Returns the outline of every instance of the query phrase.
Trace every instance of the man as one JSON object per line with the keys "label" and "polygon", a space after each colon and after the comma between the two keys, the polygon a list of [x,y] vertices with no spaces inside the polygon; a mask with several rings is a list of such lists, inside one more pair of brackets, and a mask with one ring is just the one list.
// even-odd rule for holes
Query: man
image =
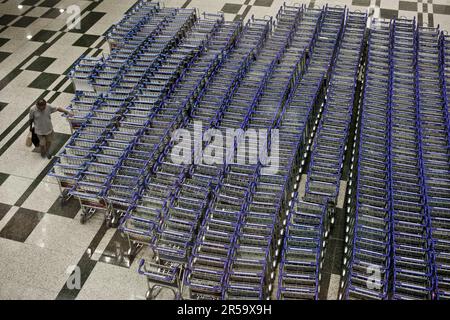
{"label": "man", "polygon": [[31,108],[29,113],[30,119],[30,130],[31,132],[34,122],[34,128],[35,132],[38,136],[40,141],[40,145],[41,157],[51,159],[50,150],[51,145],[53,137],[53,127],[51,119],[51,114],[57,111],[73,116],[74,115],[65,109],[60,107],[56,108],[47,103],[43,98],[37,102],[37,104]]}

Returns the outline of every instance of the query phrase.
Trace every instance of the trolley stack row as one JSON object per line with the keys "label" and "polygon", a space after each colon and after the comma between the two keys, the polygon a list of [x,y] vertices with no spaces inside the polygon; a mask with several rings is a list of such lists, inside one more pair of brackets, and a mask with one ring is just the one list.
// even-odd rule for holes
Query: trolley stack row
{"label": "trolley stack row", "polygon": [[445,42],[443,34],[439,33],[439,29],[429,28],[419,28],[418,59],[419,105],[421,130],[423,167],[427,194],[427,206],[430,223],[433,254],[432,258],[433,268],[429,271],[434,282],[434,297],[441,299],[450,299],[450,242],[448,236],[450,232],[450,139],[447,96],[446,84],[450,70],[449,55],[445,59],[445,54],[450,48],[449,41]]}
{"label": "trolley stack row", "polygon": [[[244,238],[241,234],[243,230],[243,220],[261,173],[261,166],[258,160],[254,163],[248,162],[236,164],[234,157],[227,166],[223,182],[218,184],[214,192],[214,198],[209,205],[195,242],[188,266],[186,281],[191,297],[196,297],[222,299],[231,294],[240,292],[256,298],[267,293],[261,292],[268,289],[261,285],[258,292],[238,285],[233,288],[232,281],[241,279],[246,274],[238,274],[237,263],[242,263],[240,267],[245,268],[245,256],[248,259],[255,258],[260,254],[257,250],[252,252],[250,245],[259,239]],[[284,54],[301,14],[301,8],[283,7],[278,16],[278,22],[260,52],[255,62],[250,67],[249,71],[241,82],[220,122],[223,128],[236,128],[247,129],[251,116],[258,110],[268,84],[275,74],[276,64]],[[233,258],[236,260],[234,273],[230,274],[230,265]],[[242,141],[238,138],[232,150],[236,151],[238,146]],[[260,283],[265,280],[263,274],[256,278]],[[269,120],[274,116],[274,111],[268,114]],[[251,250],[245,254],[245,248]],[[263,256],[269,254],[263,250]]]}
{"label": "trolley stack row", "polygon": [[391,268],[391,243],[392,233],[390,205],[391,190],[390,153],[390,109],[389,105],[391,100],[392,70],[393,28],[390,22],[374,19],[371,25],[368,48],[368,53],[361,120],[360,121],[360,138],[358,152],[358,161],[355,206],[350,208],[350,218],[347,226],[347,230],[342,287],[344,299],[386,299],[389,291]]}
{"label": "trolley stack row", "polygon": [[[83,221],[90,217],[96,210],[101,209],[107,212],[107,204],[103,197],[111,176],[124,153],[132,146],[136,139],[137,132],[142,129],[138,125],[133,123],[133,120],[142,120],[142,118],[136,117],[129,121],[130,116],[126,118],[114,109],[126,104],[130,94],[119,94],[113,91],[103,98],[99,107],[103,110],[96,110],[96,116],[90,116],[75,133],[60,156],[59,161],[54,168],[55,175],[60,182],[64,192],[68,192],[80,200],[84,211],[82,217]],[[169,13],[173,23],[167,23],[167,28],[161,32],[166,35],[160,41],[167,47],[167,38],[176,39],[183,35],[179,31],[181,27],[185,28],[193,24],[194,11],[183,10]],[[183,68],[180,61],[179,65],[173,65],[171,77],[166,77],[166,87],[172,85],[178,76],[176,72]],[[150,68],[143,73],[141,81],[144,87],[147,83],[146,78],[156,71]],[[139,106],[147,113],[155,112],[154,105],[144,103]],[[78,172],[72,166],[66,175],[64,172],[66,159],[71,163],[76,163]],[[89,94],[85,94],[84,98],[89,98],[86,104],[95,99]],[[135,104],[126,107],[126,110],[134,109]],[[158,37],[153,43],[158,46]],[[73,156],[78,157],[73,160]]]}
{"label": "trolley stack row", "polygon": [[428,212],[423,173],[423,164],[421,150],[421,123],[419,115],[419,87],[417,79],[419,72],[417,58],[417,46],[418,36],[415,21],[405,20],[395,20],[393,24],[392,79],[390,109],[390,161],[392,202],[391,207],[392,213],[393,282],[392,299],[430,299],[433,287],[430,236]]}
{"label": "trolley stack row", "polygon": [[[324,220],[326,209],[324,205],[302,201],[296,192],[293,197],[285,225],[285,235],[279,268],[278,287],[277,295],[278,299],[317,299],[319,291],[319,278],[323,246],[323,240],[325,236]],[[305,140],[309,140],[316,124],[315,120],[324,95],[325,79],[333,68],[333,61],[340,47],[341,34],[346,32],[344,23],[347,15],[347,9],[334,9],[328,8],[324,13],[324,18],[311,58],[311,62],[295,93],[292,104],[294,110],[299,110],[299,118],[297,126],[299,135]],[[305,148],[308,142],[306,142],[299,151],[301,157],[306,152]],[[298,124],[302,124],[301,128]]]}
{"label": "trolley stack row", "polygon": [[398,19],[390,22],[377,21],[372,25],[369,48],[366,84],[362,111],[355,207],[351,208],[351,217],[348,227],[346,255],[342,283],[343,297],[347,299],[448,299],[448,252],[449,174],[448,111],[446,103],[445,78],[445,43],[439,29],[416,26],[415,21]]}
{"label": "trolley stack row", "polygon": [[[323,12],[319,10],[307,10],[302,8],[300,20],[295,27],[290,38],[288,47],[275,68],[257,107],[251,115],[246,128],[250,130],[267,130],[267,141],[260,138],[260,147],[265,144],[268,152],[272,152],[271,158],[276,161],[269,162],[264,160],[265,150],[259,150],[261,166],[260,173],[255,181],[254,191],[241,220],[225,279],[224,299],[268,299],[272,296],[273,285],[279,252],[281,247],[282,225],[288,205],[289,196],[294,188],[293,168],[288,167],[297,165],[294,149],[301,135],[284,136],[280,146],[280,137],[277,138],[270,133],[279,130],[280,119],[289,107],[290,97],[306,68],[306,53],[311,51],[312,46],[317,36],[317,32]],[[280,149],[286,154],[282,156],[285,163],[278,163]]]}
{"label": "trolley stack row", "polygon": [[[154,220],[146,225],[141,224],[141,230],[147,230],[149,236],[152,235],[152,240],[144,243],[150,246],[155,256],[153,260],[147,261],[141,260],[140,273],[146,275],[150,285],[149,298],[154,298],[153,290],[159,287],[170,288],[178,298],[182,291],[181,286],[184,275],[183,271],[190,257],[199,226],[217,185],[223,180],[225,167],[221,165],[209,165],[195,161],[195,163],[187,164],[178,168],[179,176],[170,194],[157,194],[157,208],[160,220]],[[194,123],[206,124],[207,128],[218,122],[227,108],[233,93],[238,88],[238,83],[244,76],[253,60],[253,55],[257,54],[270,30],[270,21],[251,19],[237,39],[236,44],[226,56],[222,65],[216,70],[215,75],[190,113],[190,120],[183,126],[192,133],[195,129],[202,133],[202,128],[196,129]],[[170,166],[170,159],[166,156],[157,170],[164,170]],[[125,219],[123,224],[126,229],[130,226],[129,219],[137,213],[134,208]],[[130,238],[137,239],[132,233],[126,231]],[[201,144],[198,149],[203,152]]]}

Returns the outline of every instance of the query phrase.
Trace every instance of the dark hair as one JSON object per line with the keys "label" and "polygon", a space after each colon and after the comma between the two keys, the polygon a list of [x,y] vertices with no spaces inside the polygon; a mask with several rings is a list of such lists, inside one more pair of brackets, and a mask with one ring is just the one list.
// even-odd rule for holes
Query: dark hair
{"label": "dark hair", "polygon": [[45,107],[47,103],[46,100],[42,99],[40,99],[39,101],[38,99],[37,106],[41,107]]}

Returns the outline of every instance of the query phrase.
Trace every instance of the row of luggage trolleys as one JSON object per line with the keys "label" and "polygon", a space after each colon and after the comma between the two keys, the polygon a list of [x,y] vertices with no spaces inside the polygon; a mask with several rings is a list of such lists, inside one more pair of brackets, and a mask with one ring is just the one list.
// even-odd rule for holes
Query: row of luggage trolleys
{"label": "row of luggage trolleys", "polygon": [[[185,38],[160,61],[159,65],[144,72],[136,88],[127,94],[117,94],[113,88],[106,96],[99,96],[100,106],[109,105],[120,95],[126,105],[124,113],[118,112],[109,118],[96,118],[88,116],[69,142],[52,171],[59,182],[64,194],[68,193],[80,199],[86,218],[99,208],[111,214],[110,204],[105,198],[113,182],[115,191],[122,186],[132,186],[127,192],[132,195],[144,181],[147,171],[151,169],[150,162],[155,162],[146,151],[162,151],[161,145],[167,138],[167,128],[172,128],[181,121],[179,113],[183,111],[172,107],[165,100],[179,83],[191,63],[204,48],[205,42],[217,27],[223,23],[223,16],[209,15],[193,24],[194,11],[175,11],[175,17],[179,15],[169,27],[169,33],[174,38],[183,36],[176,29],[190,24],[192,30],[186,33]],[[94,100],[93,95],[82,92],[80,96]],[[160,79],[159,88],[149,82],[155,79]],[[94,101],[93,113],[105,113],[98,110]],[[158,37],[152,42],[158,44]],[[167,44],[165,36],[161,40]],[[76,105],[73,111],[77,113]],[[152,155],[157,158],[156,152]],[[169,16],[174,16],[170,11]],[[209,73],[205,72],[205,78]],[[202,81],[199,85],[205,85]]]}
{"label": "row of luggage trolleys", "polygon": [[[298,103],[306,110],[314,110],[308,140],[312,144],[309,168],[306,172],[306,188],[304,197],[297,193],[293,196],[288,217],[279,273],[277,298],[282,299],[318,299],[320,291],[321,271],[328,238],[334,218],[334,208],[338,194],[345,148],[352,117],[354,92],[356,87],[367,18],[366,14],[356,12],[346,15],[342,12],[336,15],[325,30],[324,38],[328,40],[322,42],[317,53],[313,52],[311,65],[309,67],[310,73],[305,76],[305,83],[300,85],[298,93],[305,95]],[[318,122],[315,116],[321,112],[321,117]],[[303,152],[309,149],[307,145]]]}
{"label": "row of luggage trolleys", "polygon": [[394,21],[377,21],[372,26],[370,38],[366,82],[362,112],[355,203],[347,229],[347,244],[342,283],[342,297],[348,299],[448,299],[448,229],[449,195],[448,172],[449,168],[448,115],[445,87],[444,36],[437,28],[417,27],[415,21],[398,19]]}
{"label": "row of luggage trolleys", "polygon": [[[242,298],[265,299],[270,297],[277,251],[277,234],[278,215],[282,209],[284,176],[263,174],[264,167],[259,164],[254,166],[232,165],[225,174],[224,183],[217,188],[216,198],[211,202],[188,265],[186,284],[189,286],[191,297],[233,299]],[[301,32],[295,29],[299,22],[299,9],[285,10],[278,16],[278,20],[273,32],[233,98],[229,111],[223,116],[222,127],[240,127],[245,129],[266,128],[272,125],[286,97],[282,95],[296,74],[286,78],[287,69],[301,67],[302,63],[285,54],[291,50],[299,50],[292,38]],[[240,111],[238,107],[250,105],[250,108]],[[286,50],[286,45],[289,41],[292,47]],[[215,251],[223,245],[223,250]],[[229,226],[225,231],[223,226]],[[219,233],[223,234],[217,239]],[[258,96],[253,96],[254,91]]]}

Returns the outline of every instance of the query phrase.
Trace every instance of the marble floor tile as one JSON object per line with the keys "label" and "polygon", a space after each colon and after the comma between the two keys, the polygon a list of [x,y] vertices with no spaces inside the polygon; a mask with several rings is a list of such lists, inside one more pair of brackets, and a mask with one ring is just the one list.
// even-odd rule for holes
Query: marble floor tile
{"label": "marble floor tile", "polygon": [[[40,154],[32,152],[34,148],[30,148],[25,145],[25,141],[28,134],[28,130],[25,130],[16,140],[13,145],[8,148],[4,154],[0,157],[0,161],[5,161],[0,168],[2,172],[21,177],[25,177],[31,179],[35,179],[49,163],[49,160],[40,156]],[[0,189],[0,195],[1,193],[1,189],[3,185]]]}
{"label": "marble floor tile", "polygon": [[71,253],[76,256],[80,256],[85,252],[91,241],[97,232],[101,225],[101,224],[95,221],[86,225],[82,225],[76,220],[55,215],[47,214],[41,220],[27,239],[26,243],[34,245],[38,247],[45,248],[58,252],[62,254]]}
{"label": "marble floor tile", "polygon": [[102,299],[100,300],[144,300],[147,289],[146,278],[138,274],[136,270],[128,269],[104,263],[97,263],[95,267],[79,294],[77,298],[79,300]]}
{"label": "marble floor tile", "polygon": [[[11,174],[4,182],[0,187],[0,196],[1,202],[10,205],[14,205],[16,202],[29,186],[33,181],[33,179],[16,176]],[[5,171],[2,165],[0,170]]]}
{"label": "marble floor tile", "polygon": [[1,203],[0,204],[0,222],[3,219],[11,208],[12,206],[7,204]]}
{"label": "marble floor tile", "polygon": [[330,278],[330,284],[329,284],[327,300],[337,300],[338,298],[339,289],[340,285],[340,279],[341,279],[340,275],[332,274]]}
{"label": "marble floor tile", "polygon": [[28,196],[26,200],[21,206],[21,207],[42,212],[48,212],[51,207],[59,196],[60,194],[59,187],[54,184],[44,182],[40,182],[33,192]]}
{"label": "marble floor tile", "polygon": [[0,237],[20,242],[24,242],[33,231],[39,223],[45,214],[45,213],[40,212],[23,208],[20,208],[8,222],[0,231]]}

